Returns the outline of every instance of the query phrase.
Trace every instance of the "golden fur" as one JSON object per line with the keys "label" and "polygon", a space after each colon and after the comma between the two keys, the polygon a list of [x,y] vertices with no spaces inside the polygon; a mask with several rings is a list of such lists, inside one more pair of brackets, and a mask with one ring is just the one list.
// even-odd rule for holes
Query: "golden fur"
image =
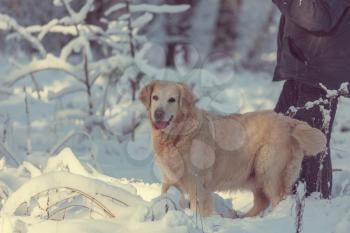
{"label": "golden fur", "polygon": [[271,203],[273,208],[290,192],[293,184],[299,176],[302,160],[305,155],[314,155],[324,150],[326,146],[326,139],[323,133],[317,129],[311,127],[306,123],[278,114],[272,111],[264,111],[241,114],[234,114],[226,116],[222,116],[204,111],[195,107],[195,98],[188,87],[182,84],[168,81],[153,81],[141,91],[140,99],[148,109],[151,120],[152,91],[164,96],[168,93],[176,93],[177,105],[175,116],[168,127],[163,130],[157,130],[152,126],[152,137],[155,154],[155,159],[163,174],[162,192],[166,192],[170,186],[174,186],[189,196],[191,210],[199,209],[200,215],[207,216],[213,214],[212,192],[219,191],[233,191],[239,189],[251,190],[254,195],[254,206],[245,216],[256,216]]}

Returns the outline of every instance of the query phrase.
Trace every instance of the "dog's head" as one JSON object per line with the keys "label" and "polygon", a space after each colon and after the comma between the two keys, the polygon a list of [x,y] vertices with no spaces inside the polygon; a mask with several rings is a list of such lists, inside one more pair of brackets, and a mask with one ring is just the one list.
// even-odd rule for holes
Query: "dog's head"
{"label": "dog's head", "polygon": [[157,80],[151,82],[142,89],[139,98],[148,110],[150,118],[152,125],[155,130],[164,130],[168,129],[172,127],[174,123],[186,117],[186,116],[193,108],[196,99],[188,87],[181,83],[169,81],[163,81]]}

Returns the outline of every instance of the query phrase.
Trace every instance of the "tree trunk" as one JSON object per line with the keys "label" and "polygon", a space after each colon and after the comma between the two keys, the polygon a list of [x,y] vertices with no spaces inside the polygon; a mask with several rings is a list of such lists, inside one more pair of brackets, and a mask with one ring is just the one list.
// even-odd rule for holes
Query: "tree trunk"
{"label": "tree trunk", "polygon": [[211,52],[218,52],[225,51],[223,52],[231,51],[233,52],[234,47],[234,43],[237,36],[236,28],[237,22],[237,13],[241,5],[242,0],[220,0],[220,3],[217,16],[215,33],[214,40],[212,45]]}
{"label": "tree trunk", "polygon": [[185,55],[187,52],[187,45],[190,41],[189,37],[191,26],[191,18],[193,13],[193,9],[195,6],[195,0],[172,0],[165,3],[170,4],[187,4],[191,6],[190,9],[184,12],[175,14],[166,14],[164,18],[165,18],[164,26],[166,35],[166,39],[165,43],[166,53],[165,63],[166,67],[175,67],[175,62],[176,52],[177,46],[182,46]]}

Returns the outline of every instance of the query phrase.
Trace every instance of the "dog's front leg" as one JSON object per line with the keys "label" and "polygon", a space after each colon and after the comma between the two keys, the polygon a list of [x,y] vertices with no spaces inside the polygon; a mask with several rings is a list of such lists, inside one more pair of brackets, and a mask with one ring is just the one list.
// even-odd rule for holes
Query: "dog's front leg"
{"label": "dog's front leg", "polygon": [[167,192],[171,186],[171,184],[170,184],[165,181],[163,181],[162,183],[161,190],[162,195],[163,194]]}
{"label": "dog's front leg", "polygon": [[212,193],[206,190],[202,187],[197,187],[197,190],[192,190],[189,195],[190,197],[190,206],[192,211],[196,213],[197,213],[198,211],[201,216],[209,216],[215,213],[214,211],[213,204]]}

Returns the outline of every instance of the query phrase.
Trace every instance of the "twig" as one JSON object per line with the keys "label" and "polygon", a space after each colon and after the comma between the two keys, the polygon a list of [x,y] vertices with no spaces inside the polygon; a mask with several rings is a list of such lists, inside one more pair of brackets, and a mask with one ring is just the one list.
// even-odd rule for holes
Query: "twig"
{"label": "twig", "polygon": [[8,130],[10,123],[10,118],[8,114],[5,117],[3,129],[3,133],[2,137],[3,135],[2,142],[5,144],[6,143],[9,132],[9,128]]}
{"label": "twig", "polygon": [[343,170],[344,169],[334,168],[336,169],[332,169],[332,172],[342,172]]}
{"label": "twig", "polygon": [[[90,200],[95,204],[101,209],[102,209],[105,214],[107,214],[107,216],[113,218],[115,217],[113,213],[105,206],[99,201],[94,197],[82,191],[71,187],[64,186],[62,187],[56,187],[53,189],[66,189],[75,192],[84,197]],[[47,192],[52,189],[48,189],[38,193],[35,195],[34,196],[40,195],[42,193]],[[24,204],[23,202],[22,204]]]}
{"label": "twig", "polygon": [[13,155],[5,145],[1,142],[0,143],[0,150],[1,154],[5,155],[4,156],[9,158],[13,160],[18,167],[20,165],[18,161],[17,161]]}
{"label": "twig", "polygon": [[118,202],[118,203],[122,204],[127,207],[130,206],[128,204],[122,201],[107,195],[99,193],[97,193],[97,194],[111,199]]}
{"label": "twig", "polygon": [[[74,194],[72,195],[57,201],[53,203],[50,203],[50,205],[48,205],[47,209],[50,209],[55,206],[63,202],[67,201],[71,199],[73,199],[77,197],[81,196],[81,194],[78,194],[74,192],[71,192]],[[41,193],[37,194],[40,195],[40,194]]]}
{"label": "twig", "polygon": [[87,93],[88,107],[89,116],[93,116],[93,104],[92,99],[91,84],[89,78],[88,61],[88,59],[85,51],[84,56],[84,68],[85,84]]}
{"label": "twig", "polygon": [[30,73],[31,79],[34,85],[35,89],[37,93],[38,99],[41,100],[41,95],[40,93],[41,89],[36,79],[35,78],[34,74],[32,73]]}
{"label": "twig", "polygon": [[88,209],[93,212],[103,217],[104,215],[101,213],[93,209],[92,209],[89,207],[83,205],[79,205],[75,204],[77,205],[71,205],[57,210],[51,214],[50,218],[47,219],[50,220],[54,220],[56,219],[52,219],[52,217],[63,211],[65,211],[63,216],[63,220],[64,219],[66,212],[67,209],[75,207],[85,208]]}
{"label": "twig", "polygon": [[51,218],[50,217],[50,210],[49,212],[50,200],[49,192],[48,190],[47,195],[46,210],[47,215],[47,219]]}
{"label": "twig", "polygon": [[113,213],[109,210],[99,201],[95,198],[79,190],[69,187],[62,187],[73,191],[74,191],[78,193],[92,201],[104,211],[109,217],[113,218],[115,217]]}
{"label": "twig", "polygon": [[128,13],[127,20],[127,26],[128,30],[129,44],[130,53],[133,59],[135,58],[135,48],[133,35],[133,31],[131,15],[130,4],[129,0],[125,0],[127,15]]}
{"label": "twig", "polygon": [[[303,216],[305,204],[305,188],[304,184],[299,183],[297,188],[296,197],[296,207],[295,205],[296,213],[296,217],[295,221],[296,233],[300,233],[302,232],[302,228]],[[304,190],[301,190],[302,189]]]}
{"label": "twig", "polygon": [[27,128],[27,137],[26,144],[27,154],[28,156],[32,154],[32,149],[31,132],[31,124],[30,109],[28,99],[28,95],[26,87],[24,85],[23,90],[25,94],[25,110],[26,114]]}
{"label": "twig", "polygon": [[[196,203],[195,210],[196,226],[198,229],[198,217],[199,217],[201,225],[201,229],[202,233],[204,233],[203,223],[201,214],[199,213],[201,212],[199,204],[198,195],[198,190],[197,181],[195,184],[195,197]],[[195,176],[198,176],[198,174],[195,174]]]}
{"label": "twig", "polygon": [[83,131],[75,131],[73,130],[67,134],[65,138],[64,138],[58,143],[54,146],[52,147],[49,153],[49,155],[54,156],[52,155],[57,155],[63,148],[67,142],[71,140],[74,136],[81,135],[86,136],[91,142],[91,136],[87,133]]}
{"label": "twig", "polygon": [[[84,196],[80,193],[75,191],[72,191],[73,195],[71,195],[67,197],[50,204],[49,206],[49,198],[47,201],[47,208],[42,208],[39,204],[39,208],[46,212],[47,212],[47,219],[49,219],[53,216],[59,212],[59,211],[54,212],[50,214],[49,215],[49,210],[55,206],[59,205],[59,204],[69,200],[72,199],[82,196]],[[129,205],[122,201],[110,196],[103,194],[96,193],[98,194],[96,195],[100,195],[105,197],[110,198],[115,201],[122,204],[127,207],[129,206]],[[92,207],[86,207],[89,208],[91,211],[96,212]],[[40,193],[36,194],[39,195],[42,193],[47,192],[49,191],[45,191]],[[91,199],[91,203],[94,204],[94,203]],[[60,210],[64,210],[66,208],[64,208]],[[75,206],[77,206],[76,204]],[[82,207],[84,207],[83,205]],[[175,203],[174,204],[175,206]],[[101,215],[102,217],[102,214]]]}
{"label": "twig", "polygon": [[320,87],[326,92],[326,95],[327,99],[320,98],[320,99],[314,101],[308,102],[303,106],[299,107],[292,106],[290,107],[289,108],[285,114],[291,117],[294,117],[297,112],[301,110],[307,110],[312,108],[316,106],[321,106],[321,104],[325,104],[323,105],[329,104],[334,99],[336,99],[340,97],[341,96],[348,94],[344,89],[344,88],[343,84],[338,90],[329,91],[322,83],[320,83]]}

